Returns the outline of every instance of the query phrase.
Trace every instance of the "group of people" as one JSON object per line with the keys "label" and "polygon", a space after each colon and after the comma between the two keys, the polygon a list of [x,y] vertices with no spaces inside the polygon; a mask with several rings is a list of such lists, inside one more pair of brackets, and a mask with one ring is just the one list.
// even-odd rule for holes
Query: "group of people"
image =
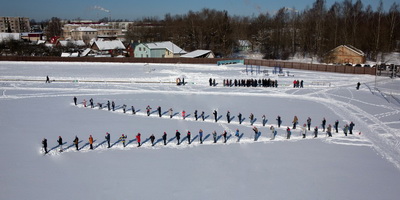
{"label": "group of people", "polygon": [[293,83],[293,88],[303,88],[303,80],[299,81],[300,80],[294,80]]}
{"label": "group of people", "polygon": [[[229,79],[223,79],[223,86],[226,87],[233,87],[231,86],[238,87],[278,87],[278,82],[277,80],[265,79],[233,79],[235,80]],[[211,78],[210,79],[211,81]]]}

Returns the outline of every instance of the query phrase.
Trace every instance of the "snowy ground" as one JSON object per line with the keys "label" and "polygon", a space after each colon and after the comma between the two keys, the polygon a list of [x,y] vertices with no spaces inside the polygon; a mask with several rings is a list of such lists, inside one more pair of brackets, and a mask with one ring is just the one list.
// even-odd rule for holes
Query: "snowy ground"
{"label": "snowy ground", "polygon": [[[269,71],[269,75],[246,72],[243,65],[218,66],[213,65],[85,63],[0,62],[0,87],[1,91],[0,134],[0,199],[202,199],[398,199],[400,192],[400,108],[396,98],[400,97],[400,81],[366,75],[355,75],[295,70],[289,69],[293,77],[271,75],[271,68],[262,68]],[[300,138],[300,129],[292,130],[291,140],[285,139],[285,128],[290,125],[295,114],[302,125],[311,116],[313,127],[319,126],[324,116],[328,125],[339,119],[341,128],[352,120],[355,124],[355,135],[345,137],[341,130],[328,139],[321,129],[319,137],[314,139],[308,131],[306,140]],[[221,81],[227,78],[233,79],[264,78],[278,79],[279,88],[263,88],[223,87]],[[91,98],[96,102],[115,101],[118,109],[114,112],[97,108],[84,108],[81,102]],[[172,120],[165,113],[161,119],[155,112],[148,118],[144,110],[148,104],[155,110],[160,105],[164,113],[171,107],[177,114]],[[180,130],[183,139],[189,129],[192,133],[193,143],[189,145],[186,140],[178,147],[174,138],[175,130]],[[254,141],[254,135],[248,119],[250,112],[254,114],[261,134],[258,141]],[[271,142],[269,126],[276,126],[276,118],[279,114],[283,120],[283,127],[277,129],[277,138]],[[215,145],[210,134],[215,130],[220,135],[224,130],[228,131],[228,140],[225,145],[221,137]],[[193,113],[196,108],[199,112],[205,111],[207,118],[204,122],[193,120]],[[40,143],[44,137],[48,139],[50,153],[43,156]],[[64,152],[59,153],[56,141],[59,135],[65,139]],[[112,149],[105,148],[104,137],[106,132],[111,133]],[[305,88],[300,89],[291,87],[294,79],[304,80]],[[187,85],[178,87],[172,83],[178,77],[185,77]],[[79,153],[71,144],[76,134],[81,140]],[[138,149],[134,137],[140,131],[144,145]],[[88,138],[90,134],[95,138],[94,151],[88,150]],[[117,137],[127,133],[127,146],[123,148]],[[213,120],[212,112],[215,108],[222,117],[217,124]],[[168,133],[168,143],[165,147],[160,140],[163,131]],[[199,144],[198,131],[204,129],[205,143]],[[147,139],[153,133],[158,143],[153,148]],[[215,78],[219,84],[215,87],[208,87],[209,77]],[[238,143],[233,132],[238,128],[243,136]],[[234,119],[228,125],[225,115],[228,109]],[[261,117],[264,113],[268,120],[266,127],[261,126]],[[237,115],[240,111],[246,119],[240,126]],[[47,74],[54,81],[50,84],[43,83]],[[78,97],[79,106],[73,106],[72,96]],[[184,121],[180,113],[183,109],[189,115]],[[120,108],[124,103],[129,107],[126,114]],[[362,84],[359,92],[354,88],[359,80]],[[133,116],[130,108],[132,104],[138,112]]]}

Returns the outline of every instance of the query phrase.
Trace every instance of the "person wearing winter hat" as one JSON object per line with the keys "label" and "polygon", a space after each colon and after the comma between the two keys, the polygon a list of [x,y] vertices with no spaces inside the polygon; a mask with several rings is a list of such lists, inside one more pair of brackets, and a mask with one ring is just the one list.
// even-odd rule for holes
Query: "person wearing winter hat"
{"label": "person wearing winter hat", "polygon": [[152,144],[153,147],[154,145],[155,137],[153,133],[150,137],[149,137]]}
{"label": "person wearing winter hat", "polygon": [[287,139],[290,139],[291,133],[291,131],[289,127],[288,126],[286,132],[287,130]]}

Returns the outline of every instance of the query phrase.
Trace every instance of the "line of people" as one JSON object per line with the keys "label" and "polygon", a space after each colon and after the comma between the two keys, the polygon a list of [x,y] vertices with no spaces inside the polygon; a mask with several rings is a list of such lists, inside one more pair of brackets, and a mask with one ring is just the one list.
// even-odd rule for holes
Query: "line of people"
{"label": "line of people", "polygon": [[[204,134],[203,130],[200,129],[197,136],[192,139],[189,129],[186,134],[186,138],[181,139],[181,134],[177,129],[175,133],[175,137],[171,139],[167,142],[167,134],[165,131],[162,136],[159,140],[155,141],[156,137],[152,133],[143,143],[144,143],[150,140],[152,146],[156,145],[159,141],[163,141],[164,146],[168,144],[169,141],[176,139],[177,143],[175,144],[180,145],[186,139],[189,145],[199,136],[199,143],[202,144],[204,140],[208,138],[208,136],[203,138]],[[122,142],[123,147],[125,147],[136,139],[137,147],[139,147],[142,145],[142,137],[140,132],[136,135],[134,140],[130,140],[128,144],[126,142],[128,137],[126,134],[122,134],[116,142],[111,146],[111,135],[107,131],[104,142],[100,143],[99,146],[107,141],[107,148],[110,148],[117,143]],[[222,134],[218,135],[215,129],[211,134],[213,138],[213,143],[217,143],[218,139],[222,136],[224,140],[223,143],[226,143],[229,138],[228,134],[225,129]],[[310,117],[305,124],[301,127],[300,134],[301,138],[306,138],[308,130],[310,132],[311,121]],[[272,124],[269,128],[270,132],[270,140],[274,140],[278,133],[276,128]],[[345,136],[347,136],[349,130],[351,135],[354,125],[353,121],[349,125],[345,125],[343,129]],[[257,141],[261,135],[261,133],[255,125],[252,129],[254,132],[254,141]],[[64,145],[63,140],[60,135],[57,141],[58,145],[55,148],[59,147],[59,151],[62,152],[64,151],[63,146]],[[95,141],[91,134],[88,139],[88,143],[83,146],[89,145],[89,149],[93,151],[93,144]],[[75,136],[73,143],[76,149],[76,151],[80,151],[79,144],[80,142],[78,136]],[[48,147],[46,138],[43,138],[42,143],[43,150],[46,155],[49,152],[47,148]],[[239,142],[242,137],[245,134],[240,132],[237,128],[234,134],[237,138],[236,142]],[[332,126],[329,124],[326,130],[326,136],[332,137]],[[290,139],[292,134],[292,130],[288,126],[286,129],[286,139]],[[316,126],[313,131],[314,138],[318,137],[318,127]],[[322,122],[323,132],[325,132],[325,126],[326,122],[325,117]],[[338,133],[338,121],[336,121],[335,124],[336,133]],[[296,122],[294,121],[293,125],[293,129],[296,129]],[[278,123],[278,127],[280,127],[280,123]],[[295,120],[297,118],[295,115]]]}
{"label": "line of people", "polygon": [[[196,109],[193,114],[194,118],[196,121],[200,119],[203,121],[209,116],[205,116],[205,111],[198,112]],[[350,124],[346,124],[343,129],[344,134],[347,136],[348,133],[353,135],[353,129],[355,125],[352,121]],[[325,132],[325,129],[329,130],[328,135],[331,136],[332,127],[330,123],[327,127],[325,116],[322,120],[321,124],[323,132]],[[110,101],[107,101],[107,107],[109,111],[111,110],[115,111],[115,104],[113,100],[110,105]],[[294,116],[292,123],[293,125],[292,129],[296,129],[296,127],[299,122],[298,116]],[[254,124],[256,120],[254,115],[252,112],[249,116],[249,120],[250,126]],[[218,122],[222,116],[218,116],[218,111],[214,109],[213,114],[215,122]],[[229,110],[228,110],[226,114],[226,120],[229,124],[233,119]],[[172,118],[179,113],[174,113],[171,107],[167,112],[170,118]],[[308,117],[305,124],[308,128],[309,132],[311,128],[311,121],[312,121],[310,117]],[[339,120],[336,120],[333,127],[337,134],[339,129]],[[152,112],[152,109],[149,104],[146,108],[146,112],[147,116],[150,116]],[[239,111],[238,118],[238,123],[241,124],[245,119]],[[186,120],[185,119],[191,114],[187,114],[185,110],[181,111],[182,119]],[[262,115],[262,125],[265,126],[268,121],[265,115]],[[278,127],[280,127],[282,123],[282,119],[278,115],[276,119]],[[163,116],[161,106],[158,106],[157,109],[158,116],[161,117]],[[93,100],[92,98],[89,100],[91,108],[94,108]],[[123,113],[126,113],[126,107],[127,107],[124,103],[122,106]],[[135,110],[134,106],[131,106],[132,114],[136,114],[136,110]],[[77,100],[76,95],[73,99],[76,106],[77,104]],[[102,104],[98,102],[99,109],[102,109]],[[85,99],[82,104],[86,107]],[[314,129],[318,129],[317,125]]]}
{"label": "line of people", "polygon": [[226,87],[233,87],[231,86],[240,87],[278,87],[278,82],[277,80],[265,79],[233,79],[235,80],[229,79],[223,79],[223,86]]}

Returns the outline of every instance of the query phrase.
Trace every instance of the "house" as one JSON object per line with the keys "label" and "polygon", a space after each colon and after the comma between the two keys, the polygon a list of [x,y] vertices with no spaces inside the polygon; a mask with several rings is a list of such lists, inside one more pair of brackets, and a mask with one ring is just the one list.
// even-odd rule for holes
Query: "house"
{"label": "house", "polygon": [[95,41],[91,46],[91,49],[98,52],[98,53],[103,55],[108,54],[109,54],[112,56],[123,55],[126,49],[122,42],[119,40],[107,41],[103,41],[97,40],[99,41]]}
{"label": "house", "polygon": [[179,57],[182,55],[188,53],[173,43],[169,41],[164,41],[166,42],[145,43],[141,43],[136,46],[134,50],[134,57],[137,58],[168,58]]}
{"label": "house", "polygon": [[338,63],[343,64],[347,63],[356,64],[361,64],[365,63],[366,59],[364,52],[350,45],[341,45],[333,49],[324,55],[324,62],[327,63]]}
{"label": "house", "polygon": [[238,40],[237,45],[238,43],[238,47],[237,47],[239,51],[247,51],[252,49],[252,43],[250,41],[246,40]]}
{"label": "house", "polygon": [[21,33],[21,39],[32,42],[36,42],[43,39],[44,34],[42,33],[44,32],[23,32],[25,33]]}
{"label": "house", "polygon": [[181,56],[181,58],[215,58],[215,56],[211,50],[196,50],[191,52],[190,52]]}

